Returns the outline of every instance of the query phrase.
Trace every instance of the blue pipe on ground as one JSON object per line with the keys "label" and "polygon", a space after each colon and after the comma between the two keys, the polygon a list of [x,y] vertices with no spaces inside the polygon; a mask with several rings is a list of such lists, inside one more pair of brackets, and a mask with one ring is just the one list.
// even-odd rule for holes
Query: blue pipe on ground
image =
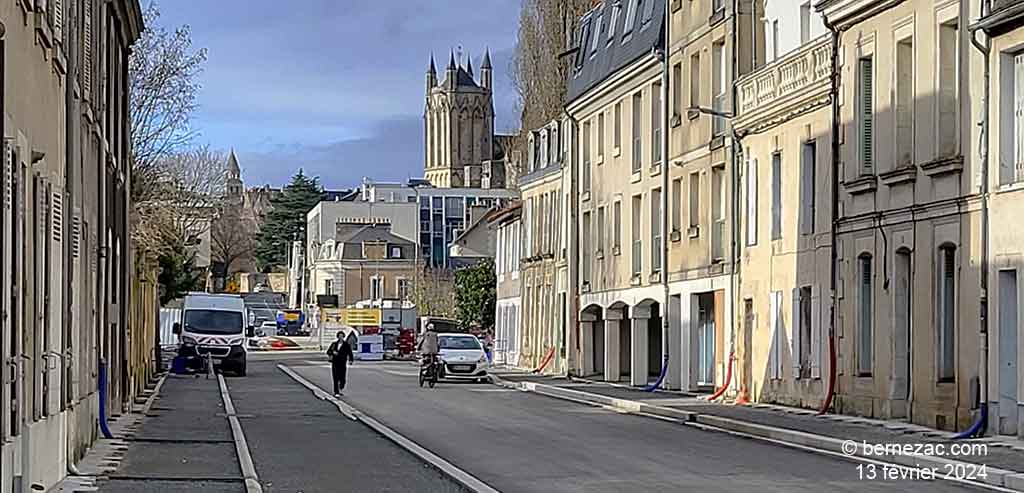
{"label": "blue pipe on ground", "polygon": [[658,379],[653,383],[644,388],[644,391],[649,392],[653,392],[659,389],[663,382],[667,374],[668,367],[669,363],[669,359],[667,355],[664,359],[663,363]]}
{"label": "blue pipe on ground", "polygon": [[988,412],[986,403],[982,403],[980,406],[980,413],[979,417],[973,425],[968,429],[954,436],[953,439],[961,439],[979,437],[983,435],[987,422]]}
{"label": "blue pipe on ground", "polygon": [[106,408],[107,394],[107,370],[106,363],[101,359],[99,363],[98,379],[99,405],[99,424],[101,432],[104,438],[112,440],[113,436],[109,429],[107,422],[107,412]]}

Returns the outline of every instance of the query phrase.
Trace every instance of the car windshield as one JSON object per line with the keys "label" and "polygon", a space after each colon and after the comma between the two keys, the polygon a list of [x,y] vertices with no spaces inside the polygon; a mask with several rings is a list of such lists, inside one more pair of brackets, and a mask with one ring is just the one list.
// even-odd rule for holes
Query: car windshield
{"label": "car windshield", "polygon": [[185,310],[184,323],[186,331],[191,332],[205,334],[238,334],[242,332],[243,324],[242,313],[238,311],[212,310]]}
{"label": "car windshield", "polygon": [[471,336],[441,336],[439,339],[439,346],[441,349],[462,350],[482,349],[477,339]]}

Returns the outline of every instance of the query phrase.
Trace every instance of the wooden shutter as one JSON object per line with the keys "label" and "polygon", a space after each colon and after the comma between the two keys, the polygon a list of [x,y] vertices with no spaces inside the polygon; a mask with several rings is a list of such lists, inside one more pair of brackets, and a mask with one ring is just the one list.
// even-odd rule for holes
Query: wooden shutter
{"label": "wooden shutter", "polygon": [[1024,179],[1024,54],[1014,56],[1014,152],[1012,163],[1013,168],[1007,174],[1008,181],[1019,181]]}
{"label": "wooden shutter", "polygon": [[47,312],[48,347],[43,349],[49,352],[47,368],[48,373],[47,412],[52,416],[59,412],[62,401],[64,366],[64,327],[63,323],[64,305],[63,295],[64,291],[63,236],[63,192],[60,187],[51,185],[48,189],[49,193],[48,223],[49,229],[47,264],[45,275],[48,276]]}
{"label": "wooden shutter", "polygon": [[91,96],[93,67],[93,22],[92,18],[93,0],[85,0],[83,11],[83,28],[82,35],[83,65],[81,70],[84,95],[84,100],[90,100]]}
{"label": "wooden shutter", "polygon": [[771,341],[771,345],[769,353],[769,372],[770,378],[774,379],[779,378],[778,370],[779,364],[778,360],[779,346],[778,327],[779,329],[779,303],[778,292],[772,292],[770,296],[770,329],[772,334]]}
{"label": "wooden shutter", "polygon": [[821,334],[821,312],[820,287],[813,284],[811,296],[811,353],[811,378],[821,378],[821,343],[822,339]]}
{"label": "wooden shutter", "polygon": [[755,245],[757,242],[758,220],[758,197],[757,188],[758,184],[757,171],[758,164],[756,158],[748,160],[747,165],[747,211],[746,215],[747,227],[747,245]]}
{"label": "wooden shutter", "polygon": [[791,337],[791,365],[793,369],[793,375],[794,379],[800,378],[801,360],[801,288],[793,288],[791,302],[793,315],[791,321],[790,333]]}
{"label": "wooden shutter", "polygon": [[63,23],[64,19],[63,0],[50,0],[51,14],[51,21],[54,35],[54,39],[58,42],[63,42]]}
{"label": "wooden shutter", "polygon": [[13,282],[11,269],[13,256],[12,251],[14,244],[12,240],[14,219],[13,210],[13,150],[11,142],[7,139],[2,139],[2,172],[0,176],[0,204],[3,210],[0,219],[0,275],[5,281],[0,284],[0,318],[1,323],[0,330],[0,389],[0,442],[4,441],[11,431],[10,421],[11,415],[10,406],[14,405],[12,391],[13,369],[8,365],[10,354],[14,348],[8,346],[14,329],[12,322],[12,308],[11,301]]}
{"label": "wooden shutter", "polygon": [[861,139],[861,175],[874,174],[873,157],[873,128],[874,106],[873,77],[873,57],[860,58],[860,80],[859,95],[860,103],[859,107],[861,128],[860,127]]}

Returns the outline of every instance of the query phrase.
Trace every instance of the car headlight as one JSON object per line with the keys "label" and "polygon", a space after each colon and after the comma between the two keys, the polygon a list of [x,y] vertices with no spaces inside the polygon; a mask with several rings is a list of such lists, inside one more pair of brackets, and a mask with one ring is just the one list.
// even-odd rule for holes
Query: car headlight
{"label": "car headlight", "polygon": [[477,361],[477,364],[484,364],[488,362],[486,355],[482,355]]}

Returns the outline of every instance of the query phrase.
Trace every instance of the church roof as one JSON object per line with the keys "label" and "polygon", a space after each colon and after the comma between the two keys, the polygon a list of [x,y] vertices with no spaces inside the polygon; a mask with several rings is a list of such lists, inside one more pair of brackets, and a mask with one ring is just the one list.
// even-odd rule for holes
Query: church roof
{"label": "church roof", "polygon": [[240,174],[240,168],[238,164],[237,159],[233,150],[231,150],[228,159],[228,171],[236,176]]}
{"label": "church roof", "polygon": [[491,64],[491,60],[490,56],[489,49],[487,49],[484,56],[481,67],[483,69],[490,69],[492,68]]}
{"label": "church roof", "polygon": [[474,77],[463,68],[459,67],[456,73],[456,86],[463,87],[479,87],[474,78]]}

